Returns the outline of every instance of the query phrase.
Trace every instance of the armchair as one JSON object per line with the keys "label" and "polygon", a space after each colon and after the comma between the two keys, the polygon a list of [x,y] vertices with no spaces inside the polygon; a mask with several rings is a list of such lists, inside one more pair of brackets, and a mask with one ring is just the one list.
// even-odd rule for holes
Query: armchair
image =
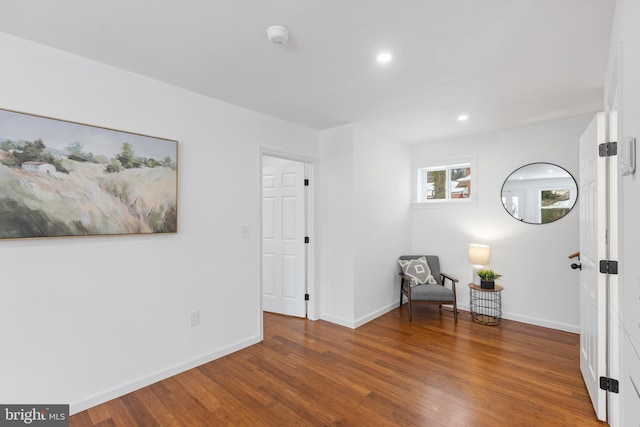
{"label": "armchair", "polygon": [[[440,272],[439,258],[437,256],[423,255],[404,255],[399,258],[400,271],[399,272],[401,278],[400,291],[400,303],[399,307],[401,308],[403,303],[403,295],[407,297],[408,312],[410,322],[412,319],[412,307],[414,303],[434,304],[438,304],[440,308],[444,304],[453,306],[454,319],[456,323],[458,317],[456,295],[456,285],[459,280],[448,274]],[[446,280],[450,280],[450,288],[445,286]]]}

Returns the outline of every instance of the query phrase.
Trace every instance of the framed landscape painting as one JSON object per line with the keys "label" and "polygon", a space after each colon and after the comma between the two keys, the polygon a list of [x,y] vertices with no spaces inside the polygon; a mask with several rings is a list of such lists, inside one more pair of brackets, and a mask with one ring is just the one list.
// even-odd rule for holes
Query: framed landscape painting
{"label": "framed landscape painting", "polygon": [[103,235],[177,233],[177,167],[178,145],[176,141],[120,131],[0,109],[0,239]]}

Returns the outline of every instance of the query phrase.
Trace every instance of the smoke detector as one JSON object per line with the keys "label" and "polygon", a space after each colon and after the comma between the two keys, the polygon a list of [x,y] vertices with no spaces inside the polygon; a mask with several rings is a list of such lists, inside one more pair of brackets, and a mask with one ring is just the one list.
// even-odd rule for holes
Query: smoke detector
{"label": "smoke detector", "polygon": [[288,30],[284,27],[279,25],[270,26],[267,30],[267,34],[268,38],[272,43],[277,44],[282,44],[287,42],[289,34]]}

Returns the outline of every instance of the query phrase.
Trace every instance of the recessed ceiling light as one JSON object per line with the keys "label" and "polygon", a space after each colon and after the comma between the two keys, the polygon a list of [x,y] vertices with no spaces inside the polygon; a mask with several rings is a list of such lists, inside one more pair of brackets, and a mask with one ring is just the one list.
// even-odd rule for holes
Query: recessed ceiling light
{"label": "recessed ceiling light", "polygon": [[465,114],[462,114],[457,117],[458,122],[459,121],[464,121],[468,120],[469,116]]}
{"label": "recessed ceiling light", "polygon": [[392,60],[392,55],[388,52],[382,52],[378,54],[376,60],[380,63],[386,63]]}

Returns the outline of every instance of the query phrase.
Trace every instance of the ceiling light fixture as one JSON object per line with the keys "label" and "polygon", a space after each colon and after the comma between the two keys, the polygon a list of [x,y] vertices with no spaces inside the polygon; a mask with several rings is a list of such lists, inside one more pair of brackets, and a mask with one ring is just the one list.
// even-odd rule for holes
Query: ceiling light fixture
{"label": "ceiling light fixture", "polygon": [[457,117],[458,122],[459,121],[464,121],[468,120],[469,116],[465,114],[462,114]]}
{"label": "ceiling light fixture", "polygon": [[382,52],[377,55],[377,62],[382,63],[386,63],[392,60],[392,55],[388,52]]}
{"label": "ceiling light fixture", "polygon": [[289,31],[284,27],[279,25],[270,26],[267,30],[267,34],[268,38],[272,43],[277,44],[282,44],[287,42],[289,34]]}

